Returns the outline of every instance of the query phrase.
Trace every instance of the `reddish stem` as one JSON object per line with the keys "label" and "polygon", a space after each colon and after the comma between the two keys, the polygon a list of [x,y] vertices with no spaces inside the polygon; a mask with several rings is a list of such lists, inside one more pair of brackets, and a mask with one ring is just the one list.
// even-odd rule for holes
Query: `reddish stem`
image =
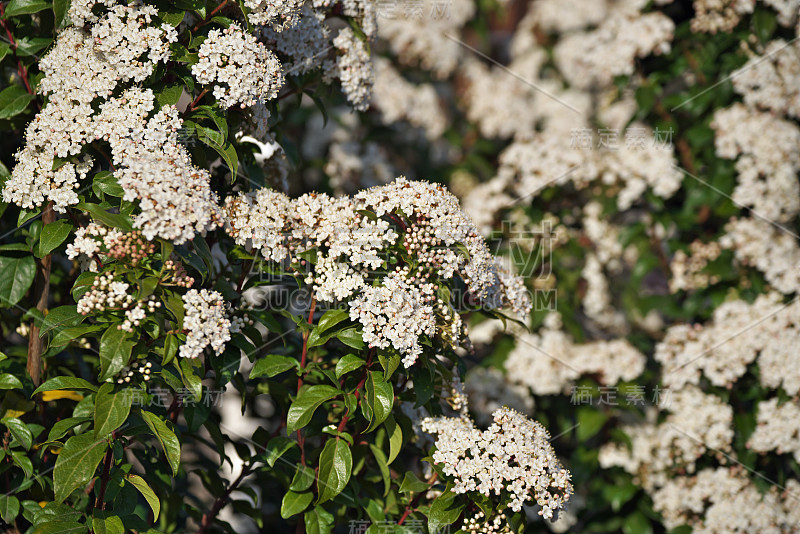
{"label": "reddish stem", "polygon": [[[304,371],[307,359],[308,343],[308,339],[310,334],[310,330],[303,333],[303,342],[300,369],[301,373],[298,379],[297,391],[298,395],[303,384]],[[301,462],[305,466],[304,437],[300,429],[297,430],[298,442],[301,452]],[[311,304],[307,321],[309,325],[313,324],[313,320],[316,304],[316,299],[314,295],[312,295]]]}

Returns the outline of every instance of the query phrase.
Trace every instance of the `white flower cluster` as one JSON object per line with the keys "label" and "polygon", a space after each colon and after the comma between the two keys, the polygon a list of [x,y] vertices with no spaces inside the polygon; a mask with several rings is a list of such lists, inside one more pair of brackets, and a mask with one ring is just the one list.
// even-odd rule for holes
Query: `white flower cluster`
{"label": "white flower cluster", "polygon": [[[483,239],[460,209],[457,199],[441,186],[399,178],[391,184],[368,189],[351,198],[333,198],[324,194],[307,194],[293,200],[281,193],[265,189],[228,198],[225,204],[226,229],[239,245],[256,248],[268,260],[292,264],[307,265],[301,254],[314,248],[316,257],[305,278],[319,302],[349,302],[351,316],[363,323],[365,342],[383,348],[392,346],[403,354],[406,367],[412,365],[421,351],[419,335],[439,333],[449,343],[457,346],[462,334],[461,320],[451,301],[439,295],[440,285],[457,276],[462,279],[478,302],[493,308],[508,304],[525,314],[531,305],[524,290],[514,277],[501,275]],[[387,262],[398,244],[417,259],[413,270],[408,265],[392,269]],[[371,280],[376,269],[388,269],[387,275],[376,284]]]}
{"label": "white flower cluster", "polygon": [[779,404],[778,397],[759,402],[757,410],[757,425],[755,430],[751,435],[747,444],[748,448],[760,452],[766,452],[774,450],[779,454],[793,454],[796,461],[800,461],[800,406],[797,402],[789,401]]}
{"label": "white flower cluster", "polygon": [[754,56],[742,67],[730,75],[735,91],[743,96],[744,101],[749,107],[768,109],[780,115],[788,115],[800,119],[800,43],[787,43],[779,39],[769,43],[761,56]]}
{"label": "white flower cluster", "polygon": [[376,72],[373,90],[373,103],[380,111],[383,123],[387,125],[394,125],[404,119],[413,126],[423,129],[427,138],[431,140],[439,139],[447,127],[447,119],[440,103],[435,89],[432,84],[413,84],[407,81],[392,65],[386,58],[375,58],[375,68]]}
{"label": "white flower cluster", "polygon": [[561,328],[561,319],[557,313],[551,313],[547,318],[543,329],[537,335],[520,331],[515,345],[504,363],[507,375],[512,383],[523,384],[540,396],[566,393],[579,377],[586,374],[597,374],[602,385],[613,385],[622,380],[631,381],[643,372],[646,361],[645,356],[623,338],[609,341],[597,341],[576,345]]}
{"label": "white flower cluster", "polygon": [[296,24],[301,9],[305,0],[245,0],[244,5],[249,11],[247,16],[250,23],[257,26],[269,24],[274,30],[279,32]]}
{"label": "white flower cluster", "polygon": [[569,473],[562,467],[549,442],[549,435],[542,425],[508,408],[499,408],[493,415],[494,423],[485,431],[475,428],[469,417],[455,417],[427,418],[422,421],[422,429],[428,433],[437,434],[436,449],[433,455],[434,462],[441,465],[444,474],[454,478],[454,493],[478,492],[484,495],[510,496],[509,508],[519,512],[527,501],[534,501],[542,508],[538,513],[547,519],[552,518],[554,512],[564,507],[572,493]]}
{"label": "white flower cluster", "polygon": [[737,185],[732,194],[733,200],[739,204],[752,207],[761,217],[779,221],[788,221],[800,212],[800,186],[796,176],[800,169],[800,128],[794,122],[776,118],[772,113],[757,111],[739,103],[715,113],[712,125],[716,133],[715,140],[716,153],[721,158],[736,159]]}
{"label": "white flower cluster", "polygon": [[674,293],[682,290],[687,291],[706,287],[710,284],[718,283],[719,276],[703,272],[708,263],[718,258],[722,250],[719,242],[713,241],[706,243],[696,240],[689,245],[689,254],[679,249],[674,255],[670,264],[671,277],[669,283],[670,291]]}
{"label": "white flower cluster", "polygon": [[279,30],[267,27],[261,29],[261,34],[267,42],[274,43],[278,52],[288,57],[292,60],[283,62],[285,75],[293,74],[302,75],[321,66],[325,69],[329,69],[328,52],[331,48],[330,29],[317,15],[306,2],[298,15],[297,22],[290,27]]}
{"label": "white flower cluster", "polygon": [[340,79],[343,91],[348,101],[356,110],[365,111],[369,106],[372,95],[372,88],[374,80],[374,71],[369,51],[365,42],[357,36],[351,28],[345,27],[340,30],[333,42],[333,46],[338,52],[335,64],[335,73],[330,65],[326,74],[330,77],[336,77]]}
{"label": "white flower cluster", "polygon": [[224,108],[229,108],[238,104],[243,108],[274,99],[283,84],[283,76],[280,62],[277,57],[253,36],[235,24],[223,30],[215,29],[210,31],[207,38],[201,45],[198,52],[199,61],[192,66],[192,73],[200,84],[214,84],[213,94]]}
{"label": "white flower cluster", "polygon": [[141,301],[128,291],[132,291],[130,284],[115,279],[113,273],[106,273],[98,276],[93,281],[90,290],[83,294],[76,304],[77,312],[83,315],[98,314],[110,310],[125,312],[125,320],[117,327],[121,330],[132,332],[135,326],[139,325],[147,316],[146,312],[152,313],[162,305],[152,294]]}
{"label": "white flower cluster", "polygon": [[675,27],[673,21],[663,13],[640,14],[637,9],[632,12],[621,9],[609,14],[597,29],[589,32],[571,34],[559,40],[554,49],[554,56],[557,66],[571,84],[584,89],[590,88],[594,85],[607,86],[611,84],[615,76],[633,74],[636,58],[645,57],[653,53],[660,54],[669,52]]}
{"label": "white flower cluster", "polygon": [[401,271],[393,271],[383,279],[383,286],[367,287],[349,303],[351,320],[360,322],[363,326],[363,339],[371,347],[386,348],[392,346],[403,354],[403,364],[407,369],[414,364],[423,350],[419,340],[421,335],[433,336],[437,327],[433,314],[434,310],[431,304],[434,299],[432,284],[424,284],[418,287],[409,282]]}
{"label": "white flower cluster", "polygon": [[85,144],[99,137],[92,106],[96,99],[106,100],[119,83],[144,80],[152,71],[156,63],[166,61],[169,56],[169,43],[178,39],[175,30],[167,25],[156,27],[148,25],[157,12],[156,8],[135,3],[128,6],[115,6],[87,30],[71,27],[61,32],[53,49],[40,61],[39,66],[45,75],[37,89],[51,100],[27,127],[24,147],[16,154],[17,164],[3,189],[3,199],[27,209],[40,205],[47,200],[52,201],[56,210],[64,211],[67,206],[79,202],[75,190],[92,166],[92,160],[85,156],[79,163],[67,162],[54,169],[54,158],[65,158],[78,155]]}
{"label": "white flower cluster", "polygon": [[692,525],[692,533],[707,534],[753,533],[790,534],[800,532],[800,509],[797,505],[800,483],[794,479],[789,479],[782,495],[774,486],[764,493],[750,482],[742,468],[706,468],[693,477],[676,477],[653,494],[653,508],[662,515],[665,527],[669,529],[685,524]]}
{"label": "white flower cluster", "polygon": [[661,409],[669,414],[663,423],[657,425],[647,424],[622,427],[623,431],[631,438],[631,451],[624,446],[611,443],[602,446],[599,456],[600,465],[605,468],[618,465],[637,476],[638,482],[649,491],[666,483],[674,472],[680,469],[692,474],[695,470],[696,461],[709,451],[715,451],[719,460],[725,461],[725,454],[731,453],[731,443],[733,439],[733,409],[717,395],[703,393],[698,387],[689,386],[683,389],[661,398]]}
{"label": "white flower cluster", "polygon": [[218,354],[222,353],[226,344],[231,338],[231,333],[238,332],[241,322],[229,320],[225,303],[221,294],[216,291],[191,289],[183,297],[183,302],[185,313],[183,326],[187,333],[186,342],[179,348],[179,356],[186,358],[196,358],[202,355],[205,348],[209,346]]}
{"label": "white flower cluster", "polygon": [[[666,386],[680,388],[687,384],[699,384],[702,376],[716,386],[730,387],[744,374],[751,363],[756,362],[760,369],[759,377],[763,386],[771,388],[781,387],[792,396],[800,392],[800,373],[795,365],[793,348],[800,339],[800,302],[781,304],[780,296],[774,293],[759,296],[752,304],[739,300],[724,303],[715,310],[712,322],[705,325],[677,325],[669,328],[663,340],[656,346],[655,359],[664,366],[663,379]],[[734,337],[735,341],[725,343]]]}

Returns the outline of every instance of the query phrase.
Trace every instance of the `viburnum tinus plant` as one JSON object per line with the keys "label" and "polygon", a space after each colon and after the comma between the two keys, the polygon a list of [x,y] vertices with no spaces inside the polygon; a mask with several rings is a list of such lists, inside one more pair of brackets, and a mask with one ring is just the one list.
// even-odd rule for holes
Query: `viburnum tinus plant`
{"label": "viburnum tinus plant", "polygon": [[[496,410],[491,427],[480,431],[468,417],[461,382],[465,367],[461,350],[470,344],[462,316],[476,312],[507,319],[501,309],[524,315],[531,307],[522,283],[499,268],[477,230],[445,187],[402,179],[343,198],[313,193],[292,197],[281,191],[283,176],[258,162],[263,150],[277,139],[291,157],[289,119],[307,98],[321,108],[343,99],[355,109],[365,109],[371,89],[370,41],[375,37],[375,7],[370,1],[152,2],[14,0],[2,6],[2,26],[10,42],[0,45],[0,60],[15,73],[0,95],[0,117],[25,135],[17,147],[10,173],[2,166],[3,228],[11,227],[0,252],[0,294],[4,334],[10,341],[0,357],[0,386],[3,390],[0,517],[7,532],[232,532],[225,518],[248,515],[259,527],[323,533],[356,523],[369,528],[519,531],[526,524],[522,505],[535,505],[546,519],[565,505],[573,489],[542,426],[507,408]],[[246,435],[227,425],[221,414],[232,403],[257,424]],[[343,95],[327,90],[338,81]]]}

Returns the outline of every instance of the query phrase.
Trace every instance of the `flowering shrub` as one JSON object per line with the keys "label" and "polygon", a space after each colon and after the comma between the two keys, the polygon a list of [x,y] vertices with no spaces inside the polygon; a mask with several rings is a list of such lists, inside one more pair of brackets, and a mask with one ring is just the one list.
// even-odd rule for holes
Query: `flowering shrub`
{"label": "flowering shrub", "polygon": [[0,355],[0,529],[14,533],[99,532],[485,532],[799,532],[800,376],[797,372],[800,172],[800,22],[796,0],[748,0],[731,3],[697,0],[396,0],[198,0],[164,1],[11,0],[0,3],[0,125],[7,134],[0,141],[0,322],[3,339]]}

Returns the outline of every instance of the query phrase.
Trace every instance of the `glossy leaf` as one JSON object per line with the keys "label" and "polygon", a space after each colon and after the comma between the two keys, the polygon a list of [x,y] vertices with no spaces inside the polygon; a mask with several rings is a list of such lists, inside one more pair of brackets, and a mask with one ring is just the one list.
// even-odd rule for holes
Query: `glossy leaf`
{"label": "glossy leaf", "polygon": [[345,488],[351,477],[353,462],[352,455],[349,447],[345,441],[337,438],[332,438],[327,441],[320,456],[319,463],[319,470],[317,483],[318,497],[317,504],[330,500],[340,493]]}
{"label": "glossy leaf", "polygon": [[316,385],[302,389],[296,400],[292,404],[288,412],[287,419],[287,432],[291,433],[306,426],[310,421],[315,410],[323,403],[335,397],[340,393],[339,390],[331,386],[323,385]]}
{"label": "glossy leaf", "polygon": [[71,437],[65,444],[57,458],[53,474],[55,500],[59,503],[63,502],[73,491],[88,484],[92,478],[108,447],[106,439],[97,439],[92,432]]}
{"label": "glossy leaf", "polygon": [[126,420],[130,412],[133,396],[130,390],[114,391],[114,386],[110,383],[105,383],[100,388],[95,398],[95,409],[94,414],[95,430],[95,434],[98,438],[106,436],[121,426]]}
{"label": "glossy leaf", "polygon": [[142,411],[142,416],[152,433],[156,436],[164,451],[169,464],[174,475],[177,475],[180,464],[180,443],[174,432],[156,415],[150,412]]}

